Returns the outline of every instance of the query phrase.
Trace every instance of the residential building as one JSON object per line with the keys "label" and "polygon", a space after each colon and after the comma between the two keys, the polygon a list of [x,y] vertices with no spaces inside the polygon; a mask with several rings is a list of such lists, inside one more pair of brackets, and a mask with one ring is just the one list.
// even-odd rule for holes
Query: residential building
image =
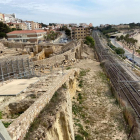
{"label": "residential building", "polygon": [[16,29],[27,30],[27,27],[25,23],[14,23],[16,27]]}
{"label": "residential building", "polygon": [[5,23],[7,23],[15,21],[16,17],[15,14],[4,14],[4,19]]}
{"label": "residential building", "polygon": [[24,21],[24,22],[26,25],[28,30],[32,30],[39,29],[39,23],[38,23],[31,21]]}
{"label": "residential building", "polygon": [[10,28],[14,28],[23,30],[27,30],[27,27],[25,23],[7,23],[7,24]]}
{"label": "residential building", "polygon": [[39,28],[42,28],[42,26],[43,25],[39,24]]}
{"label": "residential building", "polygon": [[44,40],[44,36],[46,33],[46,31],[42,30],[22,30],[20,31],[15,31],[7,33],[8,40],[11,41],[9,40],[19,41],[26,42],[28,41],[32,43],[38,42],[37,43],[41,40]]}
{"label": "residential building", "polygon": [[25,21],[24,23],[26,24],[27,28],[27,30],[33,30],[34,28],[34,22],[32,21]]}
{"label": "residential building", "polygon": [[90,22],[89,27],[93,27],[93,24],[91,23]]}
{"label": "residential building", "polygon": [[39,23],[35,22],[33,24],[33,31],[35,29],[39,29]]}
{"label": "residential building", "polygon": [[0,13],[0,21],[4,22],[4,14]]}
{"label": "residential building", "polygon": [[32,30],[32,24],[29,22],[24,22],[26,25],[27,26],[27,30]]}
{"label": "residential building", "polygon": [[75,23],[70,23],[69,26],[73,27],[77,27],[78,25]]}
{"label": "residential building", "polygon": [[6,23],[11,29],[14,28],[16,28],[16,25],[14,23],[8,22],[10,23]]}
{"label": "residential building", "polygon": [[88,27],[90,27],[85,23],[79,23],[79,26]]}
{"label": "residential building", "polygon": [[72,27],[71,36],[72,39],[84,39],[85,37],[90,35],[90,28],[89,27],[83,28],[85,27]]}

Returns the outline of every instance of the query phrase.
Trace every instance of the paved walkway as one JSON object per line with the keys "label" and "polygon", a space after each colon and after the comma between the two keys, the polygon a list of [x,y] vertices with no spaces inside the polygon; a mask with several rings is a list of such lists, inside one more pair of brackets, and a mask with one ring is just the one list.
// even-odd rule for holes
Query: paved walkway
{"label": "paved walkway", "polygon": [[29,85],[34,83],[38,81],[38,79],[36,76],[35,78],[27,79],[15,79],[11,82],[0,87],[0,96],[15,96],[19,94],[29,86]]}
{"label": "paved walkway", "polygon": [[0,140],[11,140],[11,139],[6,129],[2,123],[0,119]]}

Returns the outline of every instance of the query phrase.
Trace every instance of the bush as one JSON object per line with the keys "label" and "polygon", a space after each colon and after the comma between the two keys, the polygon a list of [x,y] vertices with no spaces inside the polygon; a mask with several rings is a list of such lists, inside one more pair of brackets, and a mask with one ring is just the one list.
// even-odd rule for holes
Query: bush
{"label": "bush", "polygon": [[122,54],[123,56],[125,52],[124,49],[120,48],[116,48],[115,51],[117,54]]}
{"label": "bush", "polygon": [[7,127],[12,123],[4,122],[3,121],[3,126],[4,124],[5,128],[9,128]]}
{"label": "bush", "polygon": [[90,47],[94,47],[95,43],[93,38],[91,36],[87,36],[85,39],[85,42],[84,43],[88,45],[90,45]]}
{"label": "bush", "polygon": [[84,140],[82,136],[78,135],[76,135],[75,138],[75,140]]}
{"label": "bush", "polygon": [[6,33],[2,32],[0,32],[0,38],[2,38],[6,37]]}
{"label": "bush", "polygon": [[0,119],[2,119],[2,111],[0,111]]}

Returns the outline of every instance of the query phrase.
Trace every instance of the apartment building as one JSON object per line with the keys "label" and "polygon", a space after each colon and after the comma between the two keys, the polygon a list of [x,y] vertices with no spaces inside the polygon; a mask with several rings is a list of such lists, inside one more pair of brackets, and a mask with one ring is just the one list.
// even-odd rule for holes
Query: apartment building
{"label": "apartment building", "polygon": [[39,23],[39,29],[43,28],[42,27],[41,23],[40,25]]}
{"label": "apartment building", "polygon": [[38,42],[37,43],[41,40],[44,40],[44,35],[46,35],[46,31],[42,30],[22,30],[20,31],[15,31],[7,33],[7,36],[9,41],[12,40],[17,41],[17,42],[19,41],[26,42],[28,41],[32,43]]}
{"label": "apartment building", "polygon": [[16,29],[27,30],[27,27],[25,23],[15,23],[14,22]]}
{"label": "apartment building", "polygon": [[25,25],[26,23],[27,29],[28,30],[33,30],[41,28],[40,27],[39,23],[38,23],[31,21],[24,21]]}
{"label": "apartment building", "polygon": [[83,28],[85,27],[72,27],[71,36],[72,39],[84,39],[85,37],[90,35],[90,28],[89,27]]}
{"label": "apartment building", "polygon": [[39,29],[39,23],[35,22],[33,24],[33,31],[35,29]]}
{"label": "apartment building", "polygon": [[4,19],[5,23],[7,23],[15,21],[16,17],[16,15],[14,14],[4,14]]}
{"label": "apartment building", "polygon": [[0,13],[0,21],[3,22],[4,22],[4,14]]}
{"label": "apartment building", "polygon": [[25,23],[7,23],[7,24],[10,28],[14,28],[23,30],[27,30],[27,27]]}

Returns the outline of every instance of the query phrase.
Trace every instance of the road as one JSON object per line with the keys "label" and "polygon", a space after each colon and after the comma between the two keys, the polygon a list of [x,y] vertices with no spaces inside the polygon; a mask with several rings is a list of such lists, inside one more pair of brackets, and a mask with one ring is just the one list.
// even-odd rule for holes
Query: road
{"label": "road", "polygon": [[[115,39],[110,39],[112,44],[117,47],[119,47],[123,48],[123,46],[122,46],[115,41]],[[124,49],[125,50],[125,54],[128,58],[132,58],[132,52],[131,54],[128,50]],[[139,65],[140,63],[140,57],[137,57],[135,54],[134,56],[134,61],[136,61]]]}

